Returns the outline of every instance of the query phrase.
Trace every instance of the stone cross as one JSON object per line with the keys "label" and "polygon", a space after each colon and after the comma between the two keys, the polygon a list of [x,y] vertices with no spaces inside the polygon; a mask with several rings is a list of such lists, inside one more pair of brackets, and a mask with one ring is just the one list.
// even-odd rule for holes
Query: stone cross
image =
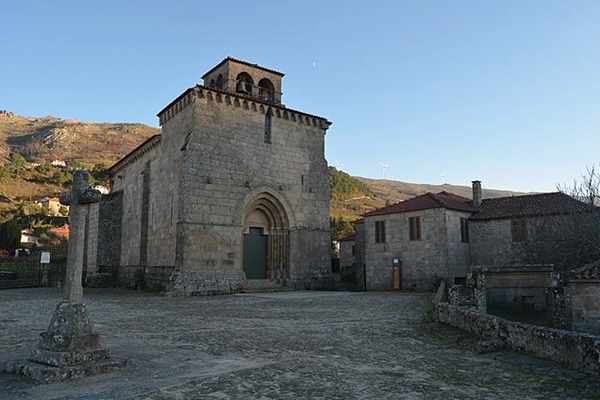
{"label": "stone cross", "polygon": [[7,364],[7,370],[28,376],[40,382],[49,383],[105,372],[126,367],[132,363],[128,360],[110,360],[110,350],[101,347],[100,335],[96,333],[83,299],[82,276],[84,252],[86,205],[100,201],[101,195],[99,191],[91,189],[88,183],[88,173],[82,170],[74,171],[73,188],[71,192],[61,193],[59,197],[60,203],[70,206],[69,215],[70,229],[67,260],[67,275],[63,299],[57,306],[48,329],[40,334],[38,347],[32,351],[28,360],[24,362],[16,361]]}
{"label": "stone cross", "polygon": [[82,276],[84,256],[85,238],[85,227],[86,209],[85,205],[93,203],[99,202],[101,198],[101,193],[97,190],[91,189],[88,183],[89,179],[88,171],[78,170],[73,173],[73,186],[72,191],[59,194],[59,200],[61,204],[69,206],[69,226],[70,228],[68,246],[66,280],[63,296],[64,301],[72,303],[81,303],[83,297]]}

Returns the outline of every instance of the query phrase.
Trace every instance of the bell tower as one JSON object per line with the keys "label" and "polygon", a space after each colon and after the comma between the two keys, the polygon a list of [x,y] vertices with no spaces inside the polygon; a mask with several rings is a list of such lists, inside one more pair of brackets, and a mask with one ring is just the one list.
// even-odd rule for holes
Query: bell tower
{"label": "bell tower", "polygon": [[284,74],[276,71],[229,57],[228,57],[220,63],[202,76],[204,86],[254,98],[263,102],[281,105],[281,80]]}

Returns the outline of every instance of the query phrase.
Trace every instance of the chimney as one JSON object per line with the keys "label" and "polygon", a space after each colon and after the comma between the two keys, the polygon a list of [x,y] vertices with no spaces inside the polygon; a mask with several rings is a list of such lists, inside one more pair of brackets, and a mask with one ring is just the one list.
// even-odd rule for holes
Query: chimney
{"label": "chimney", "polygon": [[475,180],[473,181],[472,182],[472,190],[473,206],[477,208],[481,207],[482,200],[481,181]]}

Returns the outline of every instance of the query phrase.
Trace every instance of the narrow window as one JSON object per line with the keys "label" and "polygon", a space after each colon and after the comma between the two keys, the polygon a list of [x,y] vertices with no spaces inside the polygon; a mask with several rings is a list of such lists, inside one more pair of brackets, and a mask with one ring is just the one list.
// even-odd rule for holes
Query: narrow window
{"label": "narrow window", "polygon": [[414,241],[421,240],[421,217],[410,217],[409,220],[409,239],[410,241]]}
{"label": "narrow window", "polygon": [[271,143],[271,117],[272,115],[270,107],[266,112],[265,117],[264,140],[265,143]]}
{"label": "narrow window", "polygon": [[466,243],[470,242],[469,241],[468,221],[468,219],[463,217],[460,218],[461,238],[461,242]]}
{"label": "narrow window", "polygon": [[512,242],[518,243],[519,242],[525,242],[527,239],[527,225],[525,219],[516,219],[511,221],[511,226]]}
{"label": "narrow window", "polygon": [[352,256],[355,256],[356,255],[356,251],[355,246],[354,244],[352,247]]}
{"label": "narrow window", "polygon": [[376,221],[375,224],[375,242],[378,243],[383,243],[386,241],[385,222],[386,221]]}

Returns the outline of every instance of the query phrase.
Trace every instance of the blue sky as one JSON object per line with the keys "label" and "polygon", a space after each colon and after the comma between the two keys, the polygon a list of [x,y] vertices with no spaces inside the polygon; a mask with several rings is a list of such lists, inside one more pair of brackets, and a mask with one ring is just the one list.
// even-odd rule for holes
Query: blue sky
{"label": "blue sky", "polygon": [[470,185],[472,179],[482,180],[483,187],[524,191],[554,191],[557,183],[571,183],[585,172],[587,166],[600,164],[600,2],[596,0],[480,1],[402,1],[382,0],[360,1],[190,1],[179,0],[5,1],[1,10],[0,108],[26,116],[54,116],[92,122],[139,122],[158,127],[156,113],[187,88],[201,82],[201,76],[228,55],[285,73],[283,84],[283,104],[293,109],[322,116],[334,122],[326,136],[326,156],[329,163],[354,176],[383,178],[383,163],[387,178],[418,183]]}

